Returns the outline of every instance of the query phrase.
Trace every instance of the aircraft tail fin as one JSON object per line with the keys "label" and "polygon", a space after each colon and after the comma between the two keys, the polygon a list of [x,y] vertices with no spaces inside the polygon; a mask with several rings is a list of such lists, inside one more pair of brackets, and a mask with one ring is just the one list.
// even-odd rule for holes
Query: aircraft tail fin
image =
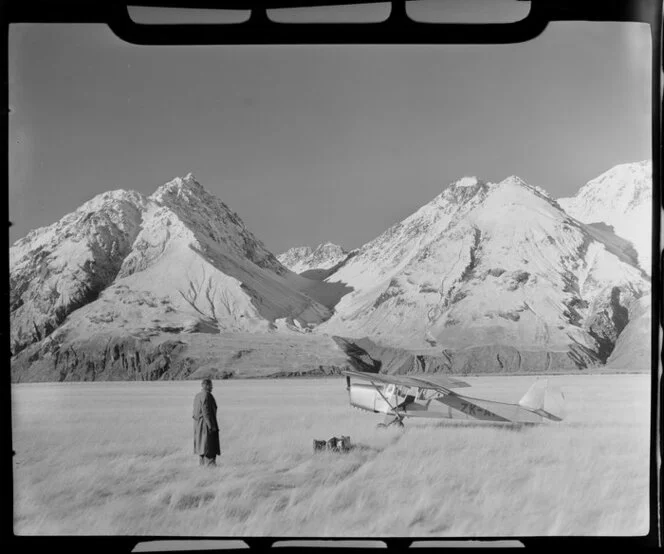
{"label": "aircraft tail fin", "polygon": [[563,394],[559,387],[555,386],[550,386],[547,379],[540,379],[535,382],[520,400],[518,404],[523,407],[549,419],[556,421],[561,421],[565,415],[565,399]]}

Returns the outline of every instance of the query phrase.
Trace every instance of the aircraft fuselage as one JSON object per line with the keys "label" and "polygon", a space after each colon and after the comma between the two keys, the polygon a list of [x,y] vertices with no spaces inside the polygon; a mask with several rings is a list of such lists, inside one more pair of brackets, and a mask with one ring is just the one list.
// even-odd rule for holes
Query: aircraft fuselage
{"label": "aircraft fuselage", "polygon": [[550,414],[539,414],[534,411],[519,405],[469,397],[450,391],[444,392],[393,385],[380,385],[353,383],[349,388],[350,404],[355,407],[373,412],[403,417],[417,417],[491,421],[498,422],[541,423],[547,419],[553,419]]}

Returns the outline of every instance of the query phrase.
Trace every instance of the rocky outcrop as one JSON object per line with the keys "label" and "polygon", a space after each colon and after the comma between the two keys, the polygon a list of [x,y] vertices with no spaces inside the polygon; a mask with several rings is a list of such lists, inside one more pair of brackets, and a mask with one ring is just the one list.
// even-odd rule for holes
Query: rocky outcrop
{"label": "rocky outcrop", "polygon": [[188,377],[195,369],[190,359],[183,355],[187,347],[187,343],[176,339],[171,339],[154,342],[147,338],[131,336],[107,338],[98,337],[82,342],[59,344],[55,341],[51,341],[41,348],[36,345],[28,348],[17,357],[12,364],[12,381],[17,382],[48,381],[63,382],[67,381],[156,380],[183,379]]}
{"label": "rocky outcrop", "polygon": [[618,337],[606,364],[608,368],[620,370],[648,370],[652,369],[651,348],[652,325],[651,308],[651,295],[647,295],[630,304],[628,310],[628,322]]}
{"label": "rocky outcrop", "polygon": [[578,370],[597,365],[598,359],[593,354],[582,349],[574,349],[570,352],[525,351],[502,345],[470,347],[456,351],[444,350],[437,352],[422,353],[410,352],[404,349],[382,346],[367,338],[353,339],[333,337],[348,356],[354,369],[374,373],[380,372],[386,374],[439,373],[465,375],[472,374],[517,373],[542,373],[564,370]]}
{"label": "rocky outcrop", "polygon": [[210,378],[216,379],[266,377],[312,376],[333,375],[350,366],[348,359],[330,338],[307,335],[282,336],[275,334],[234,334],[220,335],[180,333],[150,333],[129,335],[99,335],[89,338],[72,340],[59,333],[41,343],[31,345],[13,358],[11,366],[11,382],[122,381],[172,380]]}
{"label": "rocky outcrop", "polygon": [[567,370],[580,370],[596,366],[599,361],[592,351],[572,346],[568,351],[534,351],[520,350],[514,347],[499,345],[471,347],[450,354],[450,373],[461,374],[520,373],[544,373]]}
{"label": "rocky outcrop", "polygon": [[428,373],[457,374],[542,373],[565,370],[580,370],[598,363],[591,352],[531,352],[505,346],[473,347],[457,351],[432,349],[428,352],[411,352],[403,349],[380,345],[366,338],[357,340],[339,337],[328,338],[313,336],[284,337],[272,335],[195,335],[180,333],[165,335],[100,336],[81,341],[65,341],[51,340],[29,346],[13,359],[11,367],[12,382],[32,382],[168,380],[211,378],[216,379],[265,377],[327,376],[339,374],[345,369],[392,374]]}
{"label": "rocky outcrop", "polygon": [[589,332],[595,339],[598,345],[597,352],[598,357],[602,363],[606,362],[613,351],[617,340],[629,321],[629,313],[627,308],[621,304],[621,291],[619,287],[612,287],[610,297],[602,299],[598,302],[593,315],[587,323]]}

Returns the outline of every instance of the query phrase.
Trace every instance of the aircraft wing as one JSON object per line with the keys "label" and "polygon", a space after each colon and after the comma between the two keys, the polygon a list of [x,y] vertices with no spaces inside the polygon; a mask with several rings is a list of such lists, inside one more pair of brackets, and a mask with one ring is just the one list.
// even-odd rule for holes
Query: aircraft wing
{"label": "aircraft wing", "polygon": [[470,385],[466,382],[443,375],[427,375],[423,374],[415,375],[389,375],[349,370],[344,370],[341,374],[373,382],[378,382],[388,384],[436,390],[447,393],[449,389],[456,388],[469,387]]}

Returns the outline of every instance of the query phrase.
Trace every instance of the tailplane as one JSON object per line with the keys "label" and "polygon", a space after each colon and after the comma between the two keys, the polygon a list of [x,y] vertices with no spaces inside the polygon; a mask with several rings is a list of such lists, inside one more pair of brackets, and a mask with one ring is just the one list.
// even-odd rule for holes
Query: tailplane
{"label": "tailplane", "polygon": [[566,416],[565,407],[565,399],[563,394],[559,387],[555,386],[550,386],[547,379],[542,379],[536,381],[519,401],[519,405],[542,416],[555,421],[560,421]]}

